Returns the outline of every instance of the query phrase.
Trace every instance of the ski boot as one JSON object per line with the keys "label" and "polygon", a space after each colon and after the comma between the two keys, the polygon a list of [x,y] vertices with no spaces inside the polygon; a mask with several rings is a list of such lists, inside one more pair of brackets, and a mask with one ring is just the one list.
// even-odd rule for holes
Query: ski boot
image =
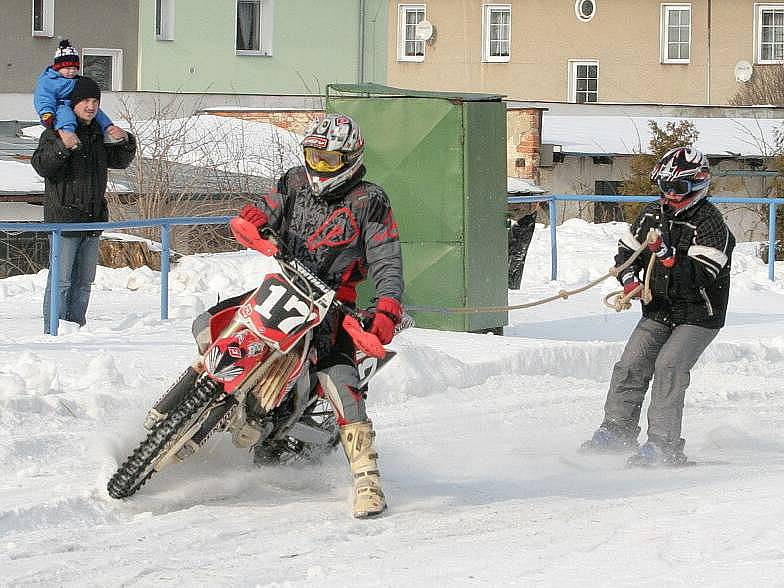
{"label": "ski boot", "polygon": [[681,438],[674,442],[668,444],[662,440],[649,438],[644,445],[640,447],[637,453],[629,457],[627,461],[627,467],[657,467],[661,466],[676,467],[687,465],[688,461],[687,457],[683,452],[683,448],[685,444],[685,440]]}
{"label": "ski boot", "polygon": [[193,389],[200,374],[192,365],[182,374],[175,384],[171,386],[167,392],[163,395],[149,411],[144,423],[144,427],[148,430],[152,430],[156,425],[166,417],[171,410],[178,406],[188,392]]}
{"label": "ski boot", "polygon": [[384,511],[387,507],[384,494],[381,488],[377,460],[378,456],[373,445],[374,433],[371,421],[361,421],[340,426],[340,439],[349,462],[353,478],[354,490],[353,515],[356,518],[365,518],[377,515]]}
{"label": "ski boot", "polygon": [[638,450],[639,446],[637,438],[640,432],[640,427],[636,427],[633,431],[622,427],[612,422],[604,422],[594,433],[591,439],[583,443],[579,449],[580,453],[588,454],[593,453],[597,454],[620,453]]}

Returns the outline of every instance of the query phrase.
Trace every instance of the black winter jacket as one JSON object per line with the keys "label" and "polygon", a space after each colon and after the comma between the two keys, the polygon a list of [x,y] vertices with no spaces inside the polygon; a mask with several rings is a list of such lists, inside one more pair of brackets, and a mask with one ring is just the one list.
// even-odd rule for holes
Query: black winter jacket
{"label": "black winter jacket", "polygon": [[280,232],[282,239],[299,260],[337,291],[337,297],[342,301],[352,303],[356,300],[356,286],[370,273],[377,297],[388,297],[401,301],[403,292],[402,257],[397,227],[387,195],[378,185],[362,180],[364,167],[344,186],[326,196],[316,196],[310,188],[304,167],[295,167],[286,172],[279,181],[276,189],[260,201],[257,205],[268,214],[270,227]]}
{"label": "black winter jacket", "polygon": [[[401,247],[397,227],[387,195],[380,186],[363,180],[364,166],[347,183],[326,195],[316,196],[309,186],[305,168],[300,166],[288,170],[278,181],[277,187],[256,204],[269,216],[268,225],[277,231],[289,251],[319,277],[336,290],[336,298],[353,306],[357,297],[356,286],[370,274],[378,297],[389,297],[401,302],[404,288]],[[327,316],[316,332],[315,343],[319,358],[328,364],[342,355],[353,358],[353,344],[340,326],[338,313],[334,312]]]}
{"label": "black winter jacket", "polygon": [[56,131],[47,128],[41,135],[38,146],[32,157],[32,164],[37,173],[45,179],[45,198],[44,221],[54,223],[87,222],[103,222],[108,220],[108,211],[105,196],[108,168],[123,169],[128,167],[136,153],[136,140],[130,133],[126,142],[110,145],[104,144],[101,128],[94,119],[89,125],[77,125],[76,133],[81,143],[79,148],[71,150],[65,148]]}
{"label": "black winter jacket", "polygon": [[[619,242],[619,251],[615,258],[616,266],[624,263],[645,240],[649,230],[653,228],[662,231],[664,241],[676,248],[675,264],[670,269],[658,261],[653,266],[650,284],[653,297],[650,303],[642,305],[643,316],[668,325],[690,324],[707,328],[719,328],[724,325],[729,297],[731,256],[736,242],[718,209],[710,203],[704,200],[677,215],[669,206],[656,202],[649,203]],[[647,249],[635,260],[632,268],[642,282],[651,254]]]}

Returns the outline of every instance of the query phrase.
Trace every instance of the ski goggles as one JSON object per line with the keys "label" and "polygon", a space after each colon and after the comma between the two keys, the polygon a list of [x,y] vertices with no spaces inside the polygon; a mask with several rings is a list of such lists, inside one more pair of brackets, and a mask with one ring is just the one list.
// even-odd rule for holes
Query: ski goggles
{"label": "ski goggles", "polygon": [[659,188],[663,194],[673,194],[676,196],[685,196],[693,192],[693,182],[686,179],[681,179],[671,180],[659,179],[657,182]]}
{"label": "ski goggles", "polygon": [[317,172],[328,173],[337,171],[341,169],[345,163],[343,153],[336,151],[331,151],[313,148],[314,147],[304,147],[305,160],[309,168]]}

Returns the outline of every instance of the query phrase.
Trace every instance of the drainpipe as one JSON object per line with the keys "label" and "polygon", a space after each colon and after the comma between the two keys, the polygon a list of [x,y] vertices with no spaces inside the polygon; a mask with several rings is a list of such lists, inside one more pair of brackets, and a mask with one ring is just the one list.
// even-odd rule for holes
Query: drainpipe
{"label": "drainpipe", "polygon": [[357,73],[358,83],[365,83],[365,26],[366,0],[359,0],[359,25],[358,48],[358,69]]}
{"label": "drainpipe", "polygon": [[707,0],[707,63],[706,84],[707,104],[711,105],[711,30],[712,4],[711,0]]}

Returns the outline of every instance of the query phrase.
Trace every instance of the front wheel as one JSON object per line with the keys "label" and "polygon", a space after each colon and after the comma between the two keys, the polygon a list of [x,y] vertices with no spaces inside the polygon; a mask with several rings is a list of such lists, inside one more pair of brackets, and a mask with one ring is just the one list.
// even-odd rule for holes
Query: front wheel
{"label": "front wheel", "polygon": [[110,496],[116,499],[132,496],[155,472],[155,464],[171,445],[177,441],[191,426],[195,417],[203,412],[221,393],[221,388],[217,383],[205,378],[196,384],[191,395],[187,397],[152,429],[136,449],[118,469],[107,484],[107,489]]}

